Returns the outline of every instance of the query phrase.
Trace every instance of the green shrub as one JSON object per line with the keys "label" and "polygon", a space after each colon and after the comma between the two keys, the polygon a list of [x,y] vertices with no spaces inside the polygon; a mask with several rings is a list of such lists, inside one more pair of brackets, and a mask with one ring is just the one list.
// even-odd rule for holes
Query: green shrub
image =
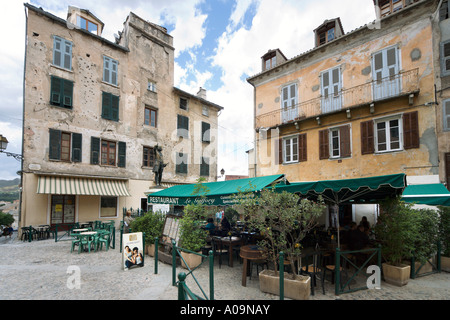
{"label": "green shrub", "polygon": [[450,207],[439,207],[439,211],[440,221],[439,225],[440,233],[440,239],[442,246],[442,252],[444,256],[449,257],[450,257]]}
{"label": "green shrub", "polygon": [[418,231],[417,236],[414,244],[415,248],[414,251],[414,255],[417,260],[423,264],[431,257],[436,254],[437,250],[437,244],[439,237],[439,215],[437,211],[429,209],[421,209],[416,211],[415,215]]}
{"label": "green shrub", "polygon": [[142,216],[137,218],[132,222],[130,227],[133,232],[141,232],[145,233],[145,241],[146,245],[154,244],[155,239],[156,237],[160,238],[162,235],[164,224],[165,218],[165,214],[160,212],[154,212],[150,211]]}
{"label": "green shrub", "polygon": [[417,211],[413,210],[411,204],[407,204],[399,200],[399,198],[388,199],[380,203],[381,213],[375,227],[375,233],[377,240],[381,241],[382,249],[382,255],[388,263],[393,265],[398,266],[406,259],[410,259],[415,248],[415,242],[418,237],[418,224]]}
{"label": "green shrub", "polygon": [[12,224],[15,220],[12,215],[7,213],[2,213],[4,212],[0,211],[0,225],[8,226]]}
{"label": "green shrub", "polygon": [[199,219],[205,216],[205,207],[199,204],[190,204],[185,207],[183,217],[179,221],[179,228],[180,236],[179,245],[181,248],[196,252],[200,251],[201,248],[206,245],[207,231],[202,228],[202,221]]}

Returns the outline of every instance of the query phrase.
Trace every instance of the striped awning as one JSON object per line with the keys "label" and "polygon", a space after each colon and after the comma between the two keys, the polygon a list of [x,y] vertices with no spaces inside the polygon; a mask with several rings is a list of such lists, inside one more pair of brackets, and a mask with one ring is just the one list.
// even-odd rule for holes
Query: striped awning
{"label": "striped awning", "polygon": [[38,181],[37,194],[76,195],[87,195],[110,196],[130,196],[126,186],[126,181],[106,179],[71,177],[55,176],[39,176]]}

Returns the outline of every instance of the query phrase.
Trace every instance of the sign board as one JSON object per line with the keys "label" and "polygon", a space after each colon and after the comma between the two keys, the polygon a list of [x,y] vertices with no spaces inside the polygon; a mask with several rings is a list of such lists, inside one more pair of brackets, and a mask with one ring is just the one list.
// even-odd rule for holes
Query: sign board
{"label": "sign board", "polygon": [[122,243],[123,247],[122,266],[123,269],[126,270],[136,267],[144,267],[144,250],[143,235],[142,231],[137,233],[131,233],[123,234]]}

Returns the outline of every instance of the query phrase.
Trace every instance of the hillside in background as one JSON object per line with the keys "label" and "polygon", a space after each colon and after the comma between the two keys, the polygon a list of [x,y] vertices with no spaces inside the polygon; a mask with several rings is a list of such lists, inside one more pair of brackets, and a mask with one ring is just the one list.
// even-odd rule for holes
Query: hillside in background
{"label": "hillside in background", "polygon": [[21,179],[17,178],[13,180],[0,180],[0,201],[6,201],[11,202],[19,199],[19,188],[20,180]]}

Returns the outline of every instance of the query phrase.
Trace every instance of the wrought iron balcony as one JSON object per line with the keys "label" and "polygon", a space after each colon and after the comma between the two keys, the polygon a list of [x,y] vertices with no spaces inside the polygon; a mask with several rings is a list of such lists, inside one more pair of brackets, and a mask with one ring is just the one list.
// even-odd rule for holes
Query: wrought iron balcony
{"label": "wrought iron balcony", "polygon": [[419,92],[419,85],[418,68],[415,69],[398,73],[398,74],[346,89],[342,90],[336,94],[326,96],[322,96],[303,102],[291,107],[283,108],[267,113],[256,115],[255,128],[269,128],[293,122],[337,112],[373,103]]}

